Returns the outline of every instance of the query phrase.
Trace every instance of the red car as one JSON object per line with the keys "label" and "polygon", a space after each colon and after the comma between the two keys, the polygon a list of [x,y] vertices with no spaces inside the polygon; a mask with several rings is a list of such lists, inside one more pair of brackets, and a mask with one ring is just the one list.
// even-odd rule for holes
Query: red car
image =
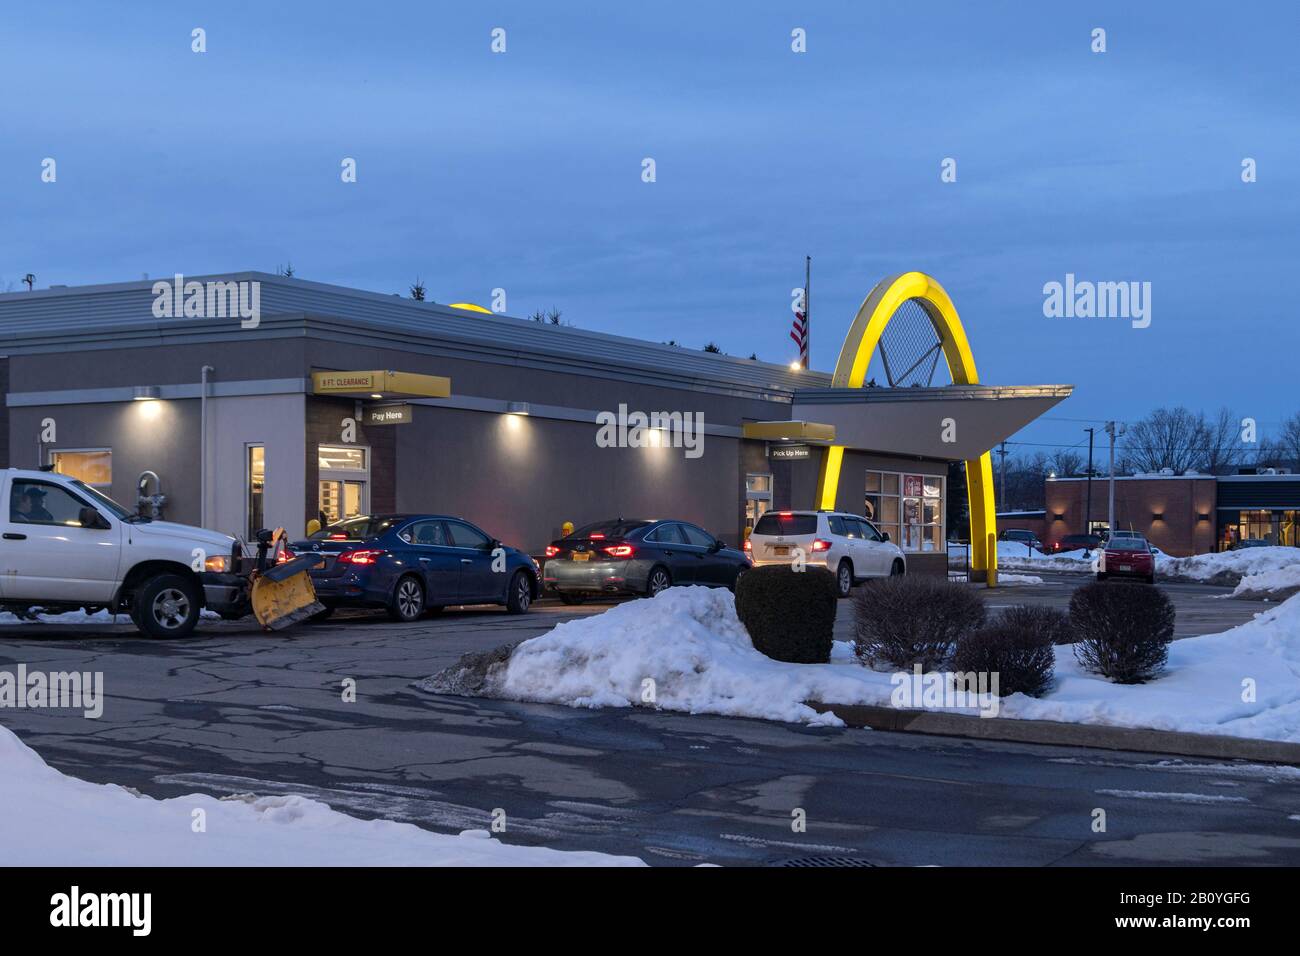
{"label": "red car", "polygon": [[1139,578],[1150,584],[1154,582],[1155,559],[1150,544],[1145,538],[1137,536],[1112,536],[1105,544],[1100,560],[1096,577],[1098,581],[1119,577],[1128,577]]}

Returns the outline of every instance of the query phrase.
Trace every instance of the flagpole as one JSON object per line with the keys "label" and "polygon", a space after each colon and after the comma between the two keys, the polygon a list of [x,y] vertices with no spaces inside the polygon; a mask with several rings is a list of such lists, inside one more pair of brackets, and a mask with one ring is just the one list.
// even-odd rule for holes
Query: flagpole
{"label": "flagpole", "polygon": [[810,271],[811,257],[806,255],[806,267],[804,304],[805,326],[805,342],[802,366],[805,370],[809,368],[810,360],[811,324],[810,301]]}

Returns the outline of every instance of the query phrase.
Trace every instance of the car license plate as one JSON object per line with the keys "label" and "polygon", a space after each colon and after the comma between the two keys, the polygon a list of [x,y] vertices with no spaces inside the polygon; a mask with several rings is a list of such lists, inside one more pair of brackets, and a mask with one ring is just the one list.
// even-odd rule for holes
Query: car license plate
{"label": "car license plate", "polygon": [[572,555],[572,560],[579,561],[588,561],[591,556],[589,552],[574,552]]}
{"label": "car license plate", "polygon": [[773,548],[775,554],[779,556],[788,556],[790,549],[786,546],[777,546]]}
{"label": "car license plate", "polygon": [[1133,569],[1131,565],[1120,565],[1119,570],[1123,572],[1131,572]]}

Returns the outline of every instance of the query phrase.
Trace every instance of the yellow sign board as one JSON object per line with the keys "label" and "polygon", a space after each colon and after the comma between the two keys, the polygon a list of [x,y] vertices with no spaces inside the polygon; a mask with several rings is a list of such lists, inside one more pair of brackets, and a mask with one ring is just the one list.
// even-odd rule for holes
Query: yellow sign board
{"label": "yellow sign board", "polygon": [[443,398],[451,396],[451,382],[447,377],[389,370],[363,370],[359,371],[320,371],[312,373],[312,394],[364,398],[401,398],[410,397]]}

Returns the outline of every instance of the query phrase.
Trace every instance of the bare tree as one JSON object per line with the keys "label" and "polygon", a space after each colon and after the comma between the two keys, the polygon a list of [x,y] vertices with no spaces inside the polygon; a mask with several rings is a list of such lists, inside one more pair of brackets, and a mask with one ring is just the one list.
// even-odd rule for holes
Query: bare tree
{"label": "bare tree", "polygon": [[426,288],[421,279],[418,275],[416,281],[410,288],[410,296],[413,300],[420,301],[425,301],[426,292]]}
{"label": "bare tree", "polygon": [[716,354],[723,354],[722,349],[714,342],[711,341],[703,347],[703,351]]}
{"label": "bare tree", "polygon": [[1172,469],[1174,473],[1182,473],[1200,466],[1207,441],[1204,417],[1181,406],[1173,408],[1158,408],[1145,418],[1130,425],[1122,444],[1121,465],[1135,472],[1158,472],[1163,469]]}
{"label": "bare tree", "polygon": [[1294,468],[1300,468],[1300,412],[1284,421],[1274,444],[1274,450],[1278,457],[1286,459],[1286,463]]}
{"label": "bare tree", "polygon": [[1050,469],[1060,477],[1067,477],[1086,473],[1086,459],[1084,455],[1072,449],[1063,449],[1057,451],[1049,460]]}
{"label": "bare tree", "polygon": [[1240,460],[1239,438],[1240,420],[1234,412],[1225,406],[1220,408],[1215,417],[1208,419],[1201,415],[1203,446],[1200,458],[1200,470],[1212,475],[1226,474],[1231,472]]}

